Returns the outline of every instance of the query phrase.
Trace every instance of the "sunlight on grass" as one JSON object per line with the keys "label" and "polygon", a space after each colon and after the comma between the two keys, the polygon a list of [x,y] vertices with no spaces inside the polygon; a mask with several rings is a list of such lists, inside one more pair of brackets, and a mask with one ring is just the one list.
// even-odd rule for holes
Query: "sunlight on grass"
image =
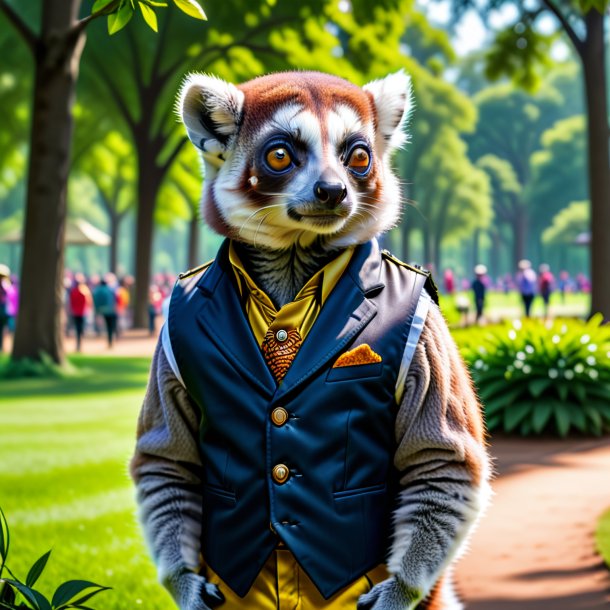
{"label": "sunlight on grass", "polygon": [[51,559],[40,583],[41,590],[50,592],[59,582],[70,579],[88,579],[114,588],[99,603],[104,610],[132,610],[139,607],[149,610],[168,610],[174,606],[164,590],[157,584],[154,567],[149,559],[137,521],[133,487],[128,475],[128,463],[133,450],[137,417],[144,394],[150,362],[147,358],[76,357],[72,362],[88,371],[78,378],[0,380],[0,501],[11,527],[12,542],[8,565],[22,578],[31,564],[49,548],[53,549]]}

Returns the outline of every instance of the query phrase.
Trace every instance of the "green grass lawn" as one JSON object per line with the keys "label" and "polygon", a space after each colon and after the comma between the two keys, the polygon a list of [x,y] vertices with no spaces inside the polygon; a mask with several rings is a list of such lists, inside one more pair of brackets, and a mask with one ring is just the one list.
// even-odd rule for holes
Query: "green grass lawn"
{"label": "green grass lawn", "polygon": [[598,551],[603,558],[608,567],[610,568],[610,508],[599,519],[596,530],[596,546]]}
{"label": "green grass lawn", "polygon": [[150,361],[144,358],[79,358],[72,359],[74,363],[88,371],[83,377],[63,379],[0,380],[0,502],[11,528],[11,547],[7,564],[23,580],[32,562],[49,549],[53,549],[49,564],[37,586],[49,596],[59,583],[69,579],[85,579],[113,587],[113,591],[102,593],[93,605],[104,610],[132,610],[139,607],[149,610],[173,609],[170,598],[157,583],[154,568],[147,554],[137,522],[133,488],[128,475],[128,462],[133,450],[136,422],[146,383]]}

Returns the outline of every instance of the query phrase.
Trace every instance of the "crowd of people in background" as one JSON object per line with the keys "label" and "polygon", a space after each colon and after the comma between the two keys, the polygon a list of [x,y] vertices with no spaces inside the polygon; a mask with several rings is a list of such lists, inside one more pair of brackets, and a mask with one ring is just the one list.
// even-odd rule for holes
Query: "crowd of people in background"
{"label": "crowd of people in background", "polygon": [[[132,326],[132,311],[134,278],[128,275],[118,277],[113,273],[86,275],[80,272],[66,271],[64,283],[64,322],[66,335],[75,334],[77,351],[81,350],[83,338],[87,335],[105,336],[109,347],[113,345],[117,337]],[[488,273],[487,267],[481,263],[474,267],[474,279],[462,278],[459,282],[451,269],[445,269],[442,278],[442,291],[448,295],[455,295],[455,306],[466,321],[472,304],[466,293],[471,292],[474,304],[475,320],[478,324],[483,318],[487,294],[490,290],[505,293],[516,291],[520,294],[525,317],[530,317],[533,300],[538,296],[543,300],[545,318],[549,316],[549,304],[552,293],[558,292],[564,300],[568,292],[590,292],[590,282],[584,274],[579,274],[572,278],[567,271],[561,271],[556,279],[547,263],[540,265],[537,273],[529,260],[521,260],[515,274],[506,274],[494,280]],[[19,280],[5,264],[0,264],[0,353],[3,347],[3,338],[6,331],[13,332],[19,305]],[[148,308],[148,330],[151,336],[156,334],[159,319],[165,319],[175,277],[164,272],[155,275],[149,289]]]}
{"label": "crowd of people in background", "polygon": [[[132,310],[134,283],[134,278],[128,275],[119,277],[112,273],[86,275],[80,272],[66,271],[64,278],[63,323],[66,335],[70,336],[74,333],[77,351],[81,350],[83,339],[86,335],[105,336],[109,347],[113,345],[116,339],[127,329],[132,327]],[[18,278],[12,275],[8,266],[0,263],[0,352],[3,351],[3,340],[6,330],[14,332],[19,303],[19,289]],[[151,336],[156,334],[159,319],[169,304],[169,297],[176,278],[169,274],[160,273],[155,275],[149,290],[148,315],[148,331]]]}

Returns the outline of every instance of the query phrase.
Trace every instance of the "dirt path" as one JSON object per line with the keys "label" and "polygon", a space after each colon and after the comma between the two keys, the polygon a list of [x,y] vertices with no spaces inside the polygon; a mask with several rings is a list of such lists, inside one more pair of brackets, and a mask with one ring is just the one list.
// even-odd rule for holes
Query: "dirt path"
{"label": "dirt path", "polygon": [[495,495],[492,505],[474,536],[469,553],[460,561],[456,575],[458,589],[469,610],[610,610],[610,573],[595,553],[593,535],[597,518],[610,504],[610,440],[606,439],[556,441],[498,439],[493,442],[491,451],[495,458],[499,475],[494,484]]}

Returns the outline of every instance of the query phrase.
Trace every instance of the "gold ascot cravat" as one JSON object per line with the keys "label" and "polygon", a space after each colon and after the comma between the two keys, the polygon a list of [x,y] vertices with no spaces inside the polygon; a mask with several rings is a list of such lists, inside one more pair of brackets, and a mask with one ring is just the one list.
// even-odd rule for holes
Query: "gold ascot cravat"
{"label": "gold ascot cravat", "polygon": [[286,374],[304,340],[311,329],[325,301],[347,267],[353,253],[353,248],[348,248],[315,274],[298,293],[294,300],[277,310],[270,298],[256,285],[241,262],[232,241],[229,250],[229,259],[235,274],[236,286],[241,298],[243,307],[256,341],[260,345],[264,358],[276,381],[280,383]]}

